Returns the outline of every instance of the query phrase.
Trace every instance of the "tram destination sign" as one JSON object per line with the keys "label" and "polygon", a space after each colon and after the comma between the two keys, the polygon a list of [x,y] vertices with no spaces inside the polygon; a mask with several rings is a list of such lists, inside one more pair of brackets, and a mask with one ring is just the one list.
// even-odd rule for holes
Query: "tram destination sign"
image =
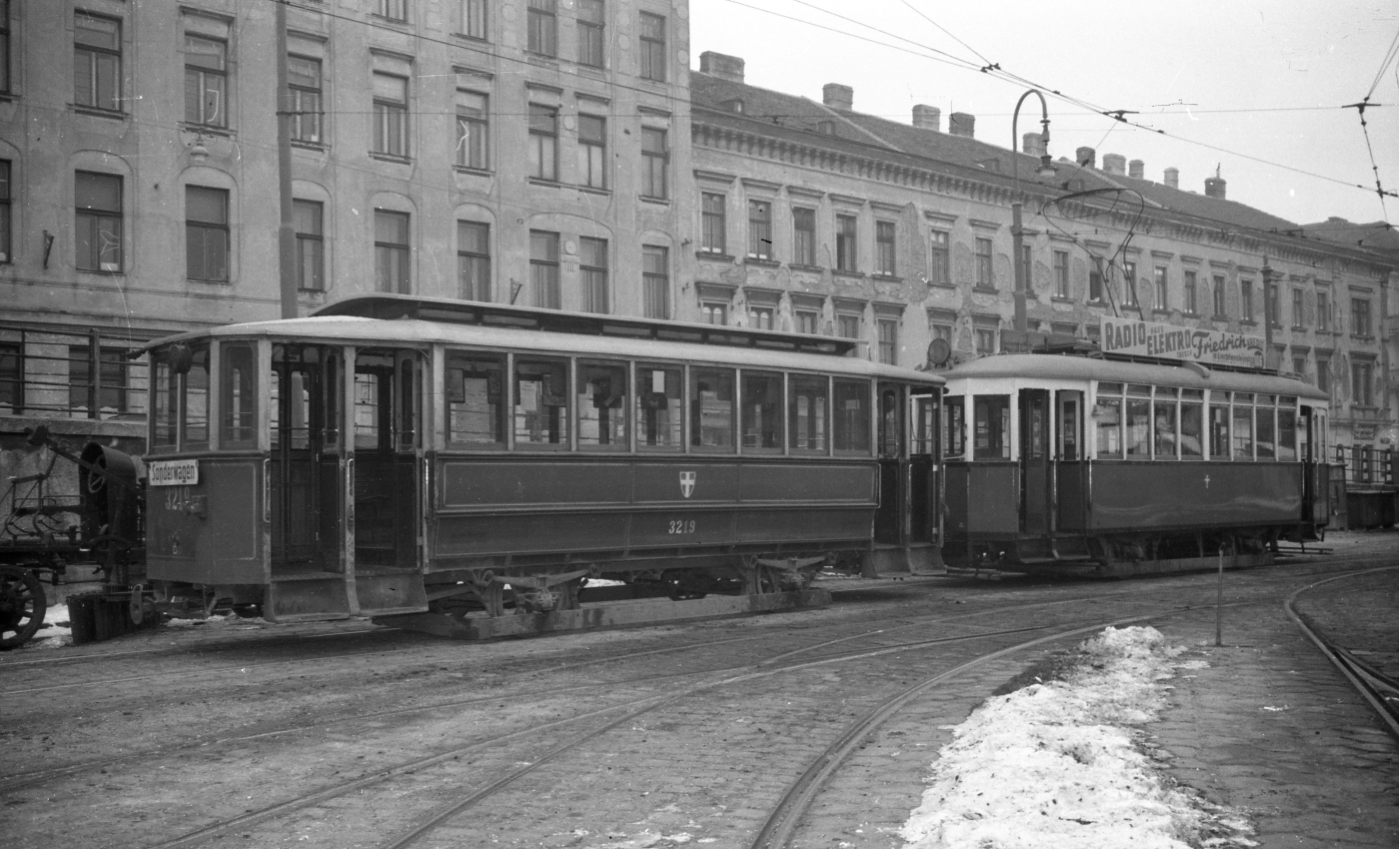
{"label": "tram destination sign", "polygon": [[194,459],[154,461],[147,464],[148,482],[150,486],[164,486],[193,485],[198,483],[198,461]]}
{"label": "tram destination sign", "polygon": [[1203,328],[1186,327],[1162,323],[1102,316],[1100,328],[1100,347],[1103,352],[1133,356],[1145,356],[1235,366],[1260,367],[1264,365],[1264,341],[1262,337]]}

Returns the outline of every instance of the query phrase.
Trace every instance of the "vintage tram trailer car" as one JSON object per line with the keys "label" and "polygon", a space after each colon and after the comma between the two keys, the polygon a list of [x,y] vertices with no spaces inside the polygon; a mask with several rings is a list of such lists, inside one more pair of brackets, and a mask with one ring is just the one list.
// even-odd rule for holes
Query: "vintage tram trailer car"
{"label": "vintage tram trailer car", "polygon": [[1121,576],[1213,568],[1224,551],[1228,566],[1270,563],[1278,540],[1320,540],[1330,514],[1326,438],[1327,396],[1310,385],[1263,370],[1227,370],[1179,361],[1115,358],[1081,343],[1067,352],[993,355],[945,370],[944,431],[946,522],[943,555],[950,571],[1003,572]]}
{"label": "vintage tram trailer car", "polygon": [[[260,608],[274,622],[365,615],[385,623],[467,638],[629,622],[620,604],[605,614],[579,604],[606,595],[649,599],[652,607],[736,598],[706,615],[825,602],[827,592],[806,589],[819,568],[836,564],[874,574],[939,568],[937,424],[943,378],[859,359],[852,340],[389,295],[344,300],[307,318],[240,324],[176,336],[150,344],[152,408],[148,453],[147,578],[162,597],[196,594]],[[622,583],[584,592],[589,578]]]}

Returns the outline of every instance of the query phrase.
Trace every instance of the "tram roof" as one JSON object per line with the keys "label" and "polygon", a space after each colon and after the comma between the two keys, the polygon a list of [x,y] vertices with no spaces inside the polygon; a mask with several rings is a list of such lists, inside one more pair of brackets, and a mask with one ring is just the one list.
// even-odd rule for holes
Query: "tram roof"
{"label": "tram roof", "polygon": [[[580,331],[565,330],[574,314],[557,314],[562,320],[555,322],[551,311],[504,307],[501,314],[535,316],[547,312],[553,325],[548,331],[532,323],[497,322],[483,323],[436,321],[432,311],[415,308],[394,312],[388,303],[362,305],[377,316],[327,314],[328,309],[309,317],[232,324],[170,336],[147,344],[143,350],[149,351],[176,342],[208,338],[268,338],[305,343],[420,346],[442,344],[490,350],[527,350],[546,354],[594,356],[819,371],[942,385],[942,375],[874,362],[850,354],[856,346],[850,340],[670,322],[623,319],[620,323],[655,327],[656,335],[602,333],[585,328],[607,324],[606,317],[583,317]],[[807,342],[836,341],[838,345],[824,349],[814,345],[726,344],[717,339],[728,336],[751,336],[765,341],[791,339]],[[405,304],[434,300],[383,296]],[[713,338],[693,332],[707,331]]]}
{"label": "tram roof", "polygon": [[970,361],[940,373],[950,382],[963,379],[1019,378],[1029,380],[1094,380],[1127,383],[1143,383],[1169,386],[1296,396],[1317,400],[1329,400],[1329,396],[1317,388],[1296,379],[1269,373],[1215,370],[1193,363],[1188,364],[1148,363],[1069,355],[1033,354],[999,354]]}

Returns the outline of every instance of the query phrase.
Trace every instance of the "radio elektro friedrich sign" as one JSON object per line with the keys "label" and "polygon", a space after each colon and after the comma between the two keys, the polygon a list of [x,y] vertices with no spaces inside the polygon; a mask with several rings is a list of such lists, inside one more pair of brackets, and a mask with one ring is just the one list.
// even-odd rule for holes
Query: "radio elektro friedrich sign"
{"label": "radio elektro friedrich sign", "polygon": [[1134,356],[1146,356],[1234,366],[1264,367],[1264,339],[1260,337],[1211,329],[1186,327],[1154,322],[1102,316],[1100,345],[1102,352]]}

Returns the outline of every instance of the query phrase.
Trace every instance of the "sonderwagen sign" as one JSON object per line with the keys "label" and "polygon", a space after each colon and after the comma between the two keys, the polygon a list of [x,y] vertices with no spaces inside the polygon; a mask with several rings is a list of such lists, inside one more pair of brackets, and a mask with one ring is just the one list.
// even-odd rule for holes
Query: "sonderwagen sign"
{"label": "sonderwagen sign", "polygon": [[1264,366],[1264,338],[1210,329],[1185,327],[1153,322],[1102,316],[1101,321],[1100,349],[1106,353],[1155,357],[1239,366],[1260,367]]}
{"label": "sonderwagen sign", "polygon": [[154,461],[147,464],[148,483],[152,486],[162,486],[193,485],[198,483],[198,461],[194,459],[185,460]]}

